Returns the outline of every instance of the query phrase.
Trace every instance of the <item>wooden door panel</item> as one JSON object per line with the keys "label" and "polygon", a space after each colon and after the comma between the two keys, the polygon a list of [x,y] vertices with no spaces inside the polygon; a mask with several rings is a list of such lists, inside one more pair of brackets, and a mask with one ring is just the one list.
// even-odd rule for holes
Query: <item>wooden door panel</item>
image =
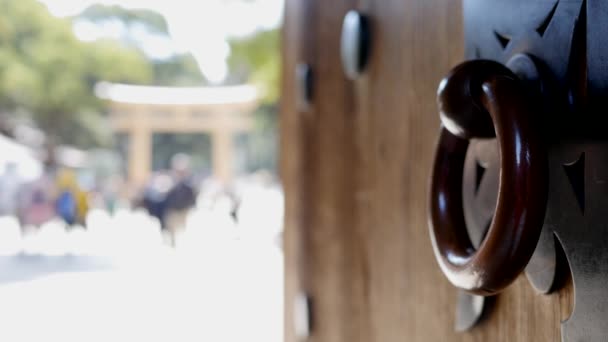
{"label": "wooden door panel", "polygon": [[[354,6],[355,1],[300,1],[287,2],[286,25],[283,38],[285,59],[283,78],[285,92],[292,94],[283,99],[282,135],[284,183],[287,184],[286,213],[289,227],[285,232],[287,270],[291,267],[299,271],[297,276],[288,277],[286,285],[286,312],[293,310],[292,301],[296,292],[303,291],[312,297],[314,308],[314,339],[321,341],[369,341],[355,326],[361,326],[368,322],[366,309],[359,307],[364,298],[360,290],[361,281],[357,280],[357,260],[351,257],[353,244],[345,242],[351,238],[351,231],[357,221],[354,210],[355,201],[350,192],[357,176],[355,154],[354,106],[353,85],[344,78],[337,49],[340,42],[340,29],[343,15]],[[312,104],[307,111],[298,111],[292,98],[295,88],[294,69],[299,62],[311,65],[315,79]],[[287,338],[293,338],[291,316],[287,315]],[[300,41],[302,45],[293,48],[293,40]],[[325,317],[348,317],[348,319],[325,319]]]}
{"label": "wooden door panel", "polygon": [[[292,304],[296,292],[304,291],[312,297],[313,329],[310,341],[560,341],[560,320],[568,316],[571,287],[549,296],[537,294],[523,277],[497,298],[487,318],[470,332],[456,334],[454,327],[457,292],[442,275],[433,256],[427,225],[427,193],[439,122],[435,97],[438,82],[449,69],[464,59],[464,41],[461,2],[448,0],[287,0],[283,40],[283,88],[281,124],[282,172],[286,196],[285,246],[286,260],[286,341],[295,341]],[[372,51],[365,73],[355,81],[348,81],[342,73],[339,46],[343,15],[350,9],[359,9],[370,17],[372,32]],[[294,69],[297,63],[310,63],[314,76],[313,101],[308,111],[296,109]]]}

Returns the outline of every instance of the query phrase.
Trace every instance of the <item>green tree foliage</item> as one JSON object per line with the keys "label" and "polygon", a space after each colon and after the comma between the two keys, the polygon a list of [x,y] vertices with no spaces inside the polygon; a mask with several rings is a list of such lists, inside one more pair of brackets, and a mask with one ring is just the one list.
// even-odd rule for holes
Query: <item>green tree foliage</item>
{"label": "green tree foliage", "polygon": [[247,37],[229,40],[231,51],[228,62],[231,73],[230,77],[232,82],[251,82],[257,85],[263,92],[264,96],[264,100],[267,104],[276,103],[278,99],[279,91],[280,60],[279,37],[279,29],[271,29],[273,30],[259,31]]}
{"label": "green tree foliage", "polygon": [[[120,39],[121,43],[145,54],[145,40],[142,41],[142,34],[169,42],[171,38],[167,22],[162,15],[154,11],[149,10],[127,9],[120,6],[109,6],[97,4],[91,6],[74,18],[75,22],[86,21],[102,27],[106,25],[120,23],[123,29]],[[210,162],[210,143],[209,136],[197,134],[155,134],[153,140],[153,156],[152,165],[155,170],[166,169],[172,156],[177,153],[188,153],[193,155],[193,167],[198,171],[205,170]],[[174,53],[167,58],[159,58],[147,57],[152,71],[152,84],[167,86],[199,86],[206,83],[195,58],[189,53]]]}
{"label": "green tree foliage", "polygon": [[168,25],[164,17],[160,14],[154,11],[145,9],[126,9],[117,5],[106,6],[106,5],[97,4],[89,7],[82,12],[78,17],[79,18],[88,20],[92,22],[102,23],[111,20],[119,21],[128,27],[134,27],[142,24],[150,33],[154,33],[162,35],[168,35]]}
{"label": "green tree foliage", "polygon": [[187,53],[175,55],[167,59],[153,61],[152,65],[154,73],[154,82],[156,85],[169,86],[198,86],[205,85],[207,82],[201,72],[198,63],[191,53]]}
{"label": "green tree foliage", "polygon": [[51,16],[44,6],[34,0],[0,0],[0,107],[3,112],[24,112],[53,138],[59,142],[86,145],[100,143],[99,127],[101,103],[94,95],[94,84],[100,80],[137,83],[149,83],[152,79],[152,71],[144,56],[139,52],[112,41],[102,41],[87,43],[78,40],[73,33],[70,21]]}
{"label": "green tree foliage", "polygon": [[255,171],[261,169],[265,169],[273,172],[277,172],[278,138],[278,107],[280,66],[279,29],[260,31],[243,38],[234,39],[230,40],[231,54],[228,61],[230,69],[230,82],[238,83],[247,82],[257,85],[263,94],[262,103],[255,113],[256,130],[251,134],[239,137],[237,141],[238,146],[245,150],[247,155],[246,166],[247,171]]}
{"label": "green tree foliage", "polygon": [[[156,36],[170,41],[171,39],[166,19],[160,13],[145,9],[127,9],[121,6],[96,4],[89,7],[73,19],[75,20],[85,20],[100,26],[110,23],[121,23],[124,29],[121,39],[122,43],[143,52],[145,43],[140,40],[142,31],[151,36]],[[173,86],[196,86],[207,83],[194,57],[189,53],[175,53],[167,58],[149,58],[153,69],[153,81],[154,85]]]}
{"label": "green tree foliage", "polygon": [[263,169],[275,173],[277,172],[277,167],[278,145],[277,140],[278,136],[277,131],[277,105],[266,104],[259,107],[254,114],[256,127],[252,133],[241,134],[237,136],[235,143],[237,148],[244,154],[244,165],[239,166],[244,169],[239,171],[254,172]]}

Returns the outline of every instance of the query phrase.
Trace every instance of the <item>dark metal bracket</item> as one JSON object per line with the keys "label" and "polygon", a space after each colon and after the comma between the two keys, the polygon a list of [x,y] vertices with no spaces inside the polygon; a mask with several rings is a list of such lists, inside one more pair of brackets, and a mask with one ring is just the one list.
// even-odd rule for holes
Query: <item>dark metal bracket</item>
{"label": "dark metal bracket", "polygon": [[[549,151],[549,197],[542,234],[535,252],[526,270],[527,279],[537,292],[545,294],[558,289],[557,280],[560,272],[571,272],[574,288],[574,310],[569,319],[562,323],[562,341],[603,341],[608,335],[608,325],[604,321],[608,314],[608,175],[608,137],[605,133],[608,98],[608,21],[605,16],[608,11],[608,2],[600,0],[464,0],[466,59],[489,59],[504,63],[519,52],[529,55],[539,64],[542,73],[545,108],[543,130]],[[474,140],[468,149],[463,182],[463,196],[465,218],[473,244],[477,247],[483,238],[493,214],[497,196],[499,159],[495,140]],[[477,299],[460,294],[456,321],[458,330],[470,329],[481,316],[487,298]]]}

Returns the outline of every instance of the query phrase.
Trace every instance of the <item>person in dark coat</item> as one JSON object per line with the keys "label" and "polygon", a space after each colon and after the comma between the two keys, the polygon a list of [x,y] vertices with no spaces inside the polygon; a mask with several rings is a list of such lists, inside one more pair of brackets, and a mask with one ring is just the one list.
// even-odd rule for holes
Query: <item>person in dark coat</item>
{"label": "person in dark coat", "polygon": [[173,181],[169,175],[161,173],[154,175],[148,185],[144,189],[140,201],[140,205],[152,216],[159,220],[162,229],[166,229],[165,218],[167,196],[173,185]]}
{"label": "person in dark coat", "polygon": [[175,183],[167,195],[164,206],[165,212],[164,220],[171,238],[171,243],[175,248],[176,242],[176,236],[185,229],[187,217],[190,211],[196,204],[196,194],[194,188],[191,183],[190,174],[190,158],[183,154],[178,154],[172,158],[171,165]]}

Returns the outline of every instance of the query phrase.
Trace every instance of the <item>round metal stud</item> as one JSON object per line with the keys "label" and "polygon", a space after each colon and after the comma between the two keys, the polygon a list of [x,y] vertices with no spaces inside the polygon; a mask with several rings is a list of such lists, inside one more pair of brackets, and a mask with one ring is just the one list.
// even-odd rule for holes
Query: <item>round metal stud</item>
{"label": "round metal stud", "polygon": [[366,16],[354,10],[350,10],[345,16],[343,22],[341,40],[341,57],[344,72],[348,79],[354,80],[360,76],[367,62],[370,48],[370,38],[369,21]]}
{"label": "round metal stud", "polygon": [[294,299],[294,317],[293,315],[295,332],[296,337],[300,340],[307,340],[311,336],[312,330],[312,321],[311,302],[311,298],[307,294],[303,292],[299,292]]}
{"label": "round metal stud", "polygon": [[310,107],[312,102],[313,92],[313,74],[311,66],[309,64],[301,63],[296,66],[295,74],[296,82],[296,106],[299,112],[304,112],[308,111]]}

